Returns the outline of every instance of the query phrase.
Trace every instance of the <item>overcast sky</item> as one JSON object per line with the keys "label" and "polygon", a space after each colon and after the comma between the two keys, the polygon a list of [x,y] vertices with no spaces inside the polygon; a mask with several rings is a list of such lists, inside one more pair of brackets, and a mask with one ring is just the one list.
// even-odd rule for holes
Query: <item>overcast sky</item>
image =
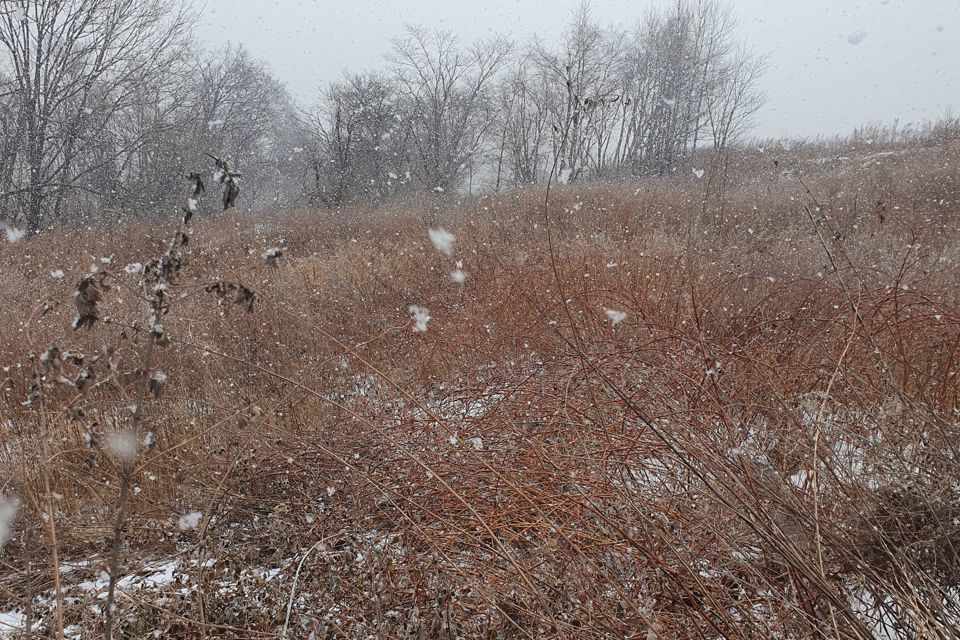
{"label": "overcast sky", "polygon": [[[769,100],[757,119],[757,136],[808,136],[849,132],[858,125],[873,122],[916,122],[960,111],[960,0],[731,0],[740,38],[769,59],[762,86]],[[313,101],[321,84],[337,79],[344,71],[382,67],[392,39],[402,31],[405,22],[452,30],[465,41],[500,32],[519,42],[534,34],[549,42],[557,41],[579,0],[247,0],[209,1],[202,13],[200,36],[209,46],[240,42],[269,66],[301,103]],[[671,0],[594,0],[592,6],[595,19],[602,24],[632,25],[649,5],[669,5]]]}

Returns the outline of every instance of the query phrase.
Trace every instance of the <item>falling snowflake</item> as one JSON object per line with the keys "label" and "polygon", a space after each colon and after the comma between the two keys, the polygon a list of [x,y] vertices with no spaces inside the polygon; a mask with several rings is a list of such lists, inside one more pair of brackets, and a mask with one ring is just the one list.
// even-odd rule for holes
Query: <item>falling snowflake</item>
{"label": "falling snowflake", "polygon": [[121,432],[113,432],[107,435],[106,440],[106,448],[111,455],[119,461],[127,463],[134,461],[137,455],[138,445],[137,439],[131,431],[123,431]]}
{"label": "falling snowflake", "polygon": [[621,322],[626,319],[626,312],[609,309],[605,309],[605,313],[611,322],[612,326],[615,326]]}
{"label": "falling snowflake", "polygon": [[851,45],[857,45],[861,43],[867,36],[867,32],[864,30],[858,30],[848,35],[847,40]]}
{"label": "falling snowflake", "polygon": [[19,500],[10,497],[0,496],[0,548],[1,550],[9,538],[19,505]]}
{"label": "falling snowflake", "polygon": [[7,241],[12,244],[16,243],[23,239],[26,235],[25,231],[8,226],[4,226],[4,230],[6,235]]}
{"label": "falling snowflake", "polygon": [[63,270],[59,269],[57,269],[50,272],[50,276],[54,279],[58,280],[64,278],[65,274]]}
{"label": "falling snowflake", "polygon": [[437,250],[446,255],[451,256],[453,252],[453,247],[455,240],[455,236],[441,227],[436,229],[428,229],[428,235],[431,241]]}
{"label": "falling snowflake", "polygon": [[705,174],[705,170],[696,168],[692,168],[692,173],[695,177],[699,179],[703,177]]}
{"label": "falling snowflake", "polygon": [[198,527],[203,517],[202,511],[193,511],[180,517],[178,523],[179,529],[182,531],[192,530]]}
{"label": "falling snowflake", "polygon": [[425,332],[427,329],[427,324],[431,317],[427,308],[419,305],[410,305],[408,310],[415,322],[415,325],[413,329],[416,332]]}
{"label": "falling snowflake", "polygon": [[667,107],[669,108],[673,108],[676,104],[676,99],[672,98],[664,98],[663,100],[663,104]]}

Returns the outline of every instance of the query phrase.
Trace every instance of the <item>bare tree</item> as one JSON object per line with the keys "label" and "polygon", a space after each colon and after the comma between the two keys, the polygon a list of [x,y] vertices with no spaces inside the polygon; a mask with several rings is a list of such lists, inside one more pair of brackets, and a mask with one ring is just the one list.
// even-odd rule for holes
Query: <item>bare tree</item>
{"label": "bare tree", "polygon": [[545,178],[544,172],[548,169],[548,143],[554,122],[555,106],[552,101],[555,96],[550,90],[549,81],[536,66],[536,52],[528,51],[517,60],[514,67],[505,75],[497,89],[498,113],[498,143],[495,156],[496,168],[496,187],[500,188],[505,170],[512,185],[526,185],[533,184]]}
{"label": "bare tree", "polygon": [[476,176],[493,186],[530,184],[547,179],[555,156],[562,180],[617,174],[664,174],[689,161],[700,146],[711,146],[720,153],[746,131],[763,98],[755,90],[762,63],[733,42],[731,13],[716,0],[677,0],[669,9],[648,12],[631,33],[599,27],[585,2],[574,12],[564,38],[556,48],[535,41],[514,57],[511,44],[498,37],[463,46],[451,33],[411,27],[393,43],[390,67],[385,72],[350,75],[329,87],[311,111],[297,111],[285,87],[241,46],[206,52],[190,42],[190,17],[178,0],[10,0],[0,7],[0,195],[17,220],[38,231],[46,219],[93,213],[164,211],[172,208],[182,173],[196,169],[205,153],[212,153],[244,172],[243,206],[277,206],[305,197],[335,206],[345,202],[377,202],[410,185],[442,192],[472,186]]}
{"label": "bare tree", "polygon": [[[12,93],[6,93],[0,96],[0,193],[6,193],[14,189],[14,172],[18,163],[19,155],[19,139],[18,114],[16,98]],[[0,76],[0,86],[8,87],[10,83],[8,78]]]}
{"label": "bare tree", "polygon": [[560,50],[554,51],[537,44],[539,66],[550,87],[553,123],[552,147],[559,159],[558,170],[562,179],[575,181],[592,167],[600,171],[604,163],[603,151],[607,143],[611,113],[618,111],[621,98],[618,85],[623,59],[621,52],[622,37],[619,33],[603,31],[592,19],[588,2],[583,2],[576,11]]}
{"label": "bare tree", "polygon": [[736,54],[717,67],[713,80],[713,90],[707,95],[705,113],[712,141],[712,155],[710,171],[705,193],[703,210],[706,210],[708,198],[713,195],[720,204],[714,219],[722,227],[726,212],[726,190],[729,178],[730,158],[728,147],[739,139],[751,126],[753,117],[763,104],[764,96],[756,87],[756,82],[762,71],[764,60],[752,54],[744,48],[739,48]]}
{"label": "bare tree", "polygon": [[310,188],[313,198],[332,206],[347,202],[378,202],[393,192],[405,181],[404,170],[406,159],[406,128],[403,124],[404,116],[400,113],[394,83],[383,75],[372,73],[348,74],[343,81],[330,85],[324,92],[318,105],[301,118],[309,141],[308,148],[309,172],[312,184]]}
{"label": "bare tree", "polygon": [[192,159],[210,151],[244,171],[245,177],[245,200],[249,203],[265,203],[275,198],[277,181],[276,168],[279,161],[290,156],[289,141],[285,140],[284,130],[295,126],[295,112],[285,87],[274,78],[264,64],[254,60],[243,47],[227,47],[216,51],[200,54],[193,69],[191,90],[193,94],[192,121],[193,142]]}
{"label": "bare tree", "polygon": [[714,149],[718,151],[725,150],[729,144],[737,141],[752,126],[752,118],[764,103],[764,96],[757,88],[757,82],[763,70],[764,60],[754,55],[744,48],[741,48],[715,72],[713,79],[713,91],[707,95],[705,103],[705,113],[708,123]]}
{"label": "bare tree", "polygon": [[78,155],[78,163],[95,162],[97,157],[109,157],[104,147],[131,150],[116,157],[114,162],[101,164],[87,180],[88,184],[96,187],[96,203],[87,198],[80,201],[81,206],[93,210],[100,208],[117,211],[160,212],[169,211],[176,193],[180,193],[184,171],[194,167],[194,85],[189,55],[172,62],[163,74],[156,74],[137,88],[140,96],[136,102],[117,114],[89,145],[85,153]]}
{"label": "bare tree", "polygon": [[145,97],[140,86],[169,69],[182,54],[188,17],[182,6],[171,0],[16,0],[7,4],[13,8],[0,16],[0,52],[6,77],[4,92],[11,96],[20,133],[11,189],[5,196],[17,196],[25,211],[24,221],[31,230],[39,230],[46,214],[60,212],[67,194],[89,189],[88,176],[147,142],[147,132],[133,140],[114,139],[111,144],[101,144],[82,166],[76,161],[96,143],[121,113]]}
{"label": "bare tree", "polygon": [[481,41],[464,50],[450,32],[429,32],[416,27],[408,27],[405,37],[395,40],[393,47],[393,71],[405,119],[411,151],[411,171],[421,185],[440,191],[452,190],[458,186],[469,163],[481,152],[481,146],[493,123],[494,112],[491,91],[496,75],[507,63],[511,45],[501,38]]}
{"label": "bare tree", "polygon": [[631,174],[662,174],[685,162],[704,141],[722,146],[749,123],[749,117],[761,105],[761,98],[754,88],[762,66],[745,50],[735,46],[732,39],[734,22],[729,9],[714,0],[679,2],[670,11],[651,11],[633,32],[627,51],[623,85],[625,110],[614,152],[618,166]]}

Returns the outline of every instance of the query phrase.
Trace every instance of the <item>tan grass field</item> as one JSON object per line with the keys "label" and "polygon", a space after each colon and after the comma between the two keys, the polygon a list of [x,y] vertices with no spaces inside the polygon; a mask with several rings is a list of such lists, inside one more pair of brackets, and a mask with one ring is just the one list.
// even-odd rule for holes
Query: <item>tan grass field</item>
{"label": "tan grass field", "polygon": [[[0,248],[0,494],[19,500],[0,574],[0,637],[94,637],[102,627],[109,560],[115,551],[120,575],[115,604],[120,638],[956,638],[960,597],[960,147],[945,145],[880,149],[817,149],[794,153],[742,152],[724,186],[709,173],[625,183],[586,183],[470,197],[409,199],[366,210],[233,213],[194,217],[179,277],[164,294],[163,339],[150,336],[147,317],[151,293],[134,267],[163,254],[176,219],[56,230]],[[93,266],[104,278],[95,326],[73,331],[76,286]],[[255,294],[252,311],[211,289],[216,282],[243,285]],[[139,449],[132,460],[119,457],[113,432],[134,433]],[[450,256],[435,249],[426,231],[443,227],[456,237]],[[414,331],[410,305],[428,309],[427,331]],[[130,477],[121,530],[115,533],[123,474]],[[75,355],[51,365],[50,346]],[[261,256],[275,246],[284,250],[272,267]],[[158,370],[166,376],[159,393],[148,384]],[[451,278],[460,260],[466,281]]]}

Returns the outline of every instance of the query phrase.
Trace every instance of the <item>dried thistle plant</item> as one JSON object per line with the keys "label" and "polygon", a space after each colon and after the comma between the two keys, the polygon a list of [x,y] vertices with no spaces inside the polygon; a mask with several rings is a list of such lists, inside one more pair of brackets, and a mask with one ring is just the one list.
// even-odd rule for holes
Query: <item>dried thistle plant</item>
{"label": "dried thistle plant", "polygon": [[206,190],[201,173],[193,172],[186,175],[189,185],[188,192],[180,207],[182,214],[182,219],[184,224],[188,224],[194,215],[199,209],[200,203],[200,199]]}
{"label": "dried thistle plant", "polygon": [[78,283],[75,294],[75,299],[77,314],[72,326],[74,330],[86,327],[91,328],[99,319],[98,303],[102,300],[102,291],[106,286],[107,273],[97,273],[84,276]]}
{"label": "dried thistle plant", "polygon": [[222,281],[215,281],[205,286],[206,293],[214,293],[222,300],[227,300],[240,306],[248,313],[252,313],[256,296],[254,292],[245,286],[241,284]]}
{"label": "dried thistle plant", "polygon": [[222,201],[224,211],[234,206],[240,192],[239,180],[242,175],[238,172],[231,171],[228,162],[211,154],[207,153],[206,155],[214,160],[217,169],[214,173],[214,180],[223,186]]}
{"label": "dried thistle plant", "polygon": [[261,256],[267,265],[276,268],[279,266],[278,260],[284,255],[284,250],[279,247],[273,247],[264,252]]}
{"label": "dried thistle plant", "polygon": [[[143,406],[148,394],[158,398],[168,377],[160,371],[149,373],[153,368],[154,348],[169,346],[170,339],[162,320],[170,311],[169,289],[178,283],[181,271],[188,261],[183,251],[189,244],[188,226],[195,206],[190,204],[181,219],[163,255],[148,262],[141,272],[141,285],[148,308],[148,337],[141,353],[141,361],[137,370],[135,402],[130,407],[131,416],[130,429],[113,439],[124,446],[115,447],[119,452],[116,456],[121,463],[120,490],[113,527],[106,603],[104,607],[104,637],[108,640],[113,637],[116,609],[116,587],[120,576],[119,565],[123,531],[127,513],[127,504],[131,495],[139,444],[143,438]],[[188,199],[197,196],[205,190],[198,174],[189,174]],[[146,448],[153,444],[152,430],[145,441]]]}

